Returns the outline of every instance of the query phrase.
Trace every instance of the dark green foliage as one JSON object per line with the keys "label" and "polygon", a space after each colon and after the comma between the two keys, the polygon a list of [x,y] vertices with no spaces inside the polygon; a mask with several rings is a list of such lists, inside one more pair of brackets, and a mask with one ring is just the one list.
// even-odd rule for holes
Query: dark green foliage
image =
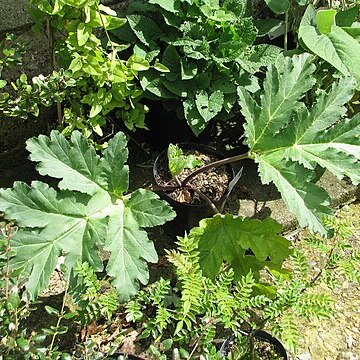
{"label": "dark green foliage", "polygon": [[149,97],[165,99],[178,99],[183,103],[180,110],[195,134],[199,135],[213,118],[232,118],[236,109],[236,88],[243,85],[254,92],[258,89],[257,79],[252,75],[262,67],[274,61],[281,50],[275,46],[267,45],[253,46],[257,35],[253,20],[246,12],[247,1],[231,1],[189,0],[155,1],[135,1],[130,4],[127,14],[128,24],[123,28],[113,32],[118,38],[131,44],[135,54],[146,57],[151,55],[156,57],[171,71],[160,74],[152,69],[140,75],[141,84]]}

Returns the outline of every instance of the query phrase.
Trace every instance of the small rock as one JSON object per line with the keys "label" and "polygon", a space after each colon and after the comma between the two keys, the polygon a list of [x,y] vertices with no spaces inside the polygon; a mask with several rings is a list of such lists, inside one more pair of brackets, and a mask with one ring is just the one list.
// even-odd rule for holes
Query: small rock
{"label": "small rock", "polygon": [[350,335],[346,337],[346,342],[347,346],[349,349],[353,347],[355,344],[356,346],[356,340],[355,342],[354,338]]}
{"label": "small rock", "polygon": [[309,351],[305,351],[305,352],[299,355],[297,355],[296,360],[312,360],[312,359],[311,355]]}

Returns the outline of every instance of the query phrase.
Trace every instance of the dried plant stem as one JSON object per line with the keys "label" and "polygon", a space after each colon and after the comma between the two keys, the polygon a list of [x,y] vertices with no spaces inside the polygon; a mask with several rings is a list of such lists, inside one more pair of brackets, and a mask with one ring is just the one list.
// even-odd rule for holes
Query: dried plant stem
{"label": "dried plant stem", "polygon": [[69,278],[68,276],[66,283],[66,287],[64,293],[61,309],[59,314],[58,317],[54,333],[52,337],[48,352],[51,353],[52,349],[53,349],[56,337],[58,334],[58,330],[60,326],[60,324],[63,318],[65,306],[66,299],[68,291],[69,285]]}
{"label": "dried plant stem", "polygon": [[238,155],[213,162],[204,166],[199,168],[188,175],[181,183],[181,187],[185,187],[192,178],[201,173],[211,168],[220,166],[235,162],[249,158],[249,153],[245,153],[245,154]]}
{"label": "dried plant stem", "polygon": [[[213,202],[211,201],[209,197],[208,197],[198,189],[194,187],[190,186],[188,186],[188,188],[193,190],[201,199],[205,201],[214,212],[215,214],[219,214],[220,212]],[[180,179],[176,176],[175,175],[175,180],[180,189],[182,186]]]}
{"label": "dried plant stem", "polygon": [[[48,38],[49,43],[49,47],[51,54],[51,66],[53,70],[56,70],[57,66],[54,43],[54,36],[53,31],[51,27],[51,23],[50,19],[47,19],[46,24],[46,31]],[[61,104],[59,100],[56,101],[57,112],[58,124],[61,125],[63,124],[63,117]]]}
{"label": "dried plant stem", "polygon": [[329,269],[329,265],[333,254],[337,243],[339,239],[338,238],[338,234],[334,234],[332,241],[332,246],[330,250],[329,254],[325,263],[325,264],[313,278],[310,282],[311,285],[313,286],[320,277],[322,275],[323,271]]}

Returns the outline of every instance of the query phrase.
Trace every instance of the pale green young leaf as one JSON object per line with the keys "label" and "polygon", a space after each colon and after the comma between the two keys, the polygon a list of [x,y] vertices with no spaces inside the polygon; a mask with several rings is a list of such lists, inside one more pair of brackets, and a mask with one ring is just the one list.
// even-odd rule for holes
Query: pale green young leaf
{"label": "pale green young leaf", "polygon": [[133,70],[138,71],[144,71],[149,69],[150,67],[150,65],[148,61],[141,57],[135,54],[133,54],[127,61],[126,63],[128,67],[129,67]]}
{"label": "pale green young leaf", "polygon": [[320,32],[321,33],[326,35],[326,34],[330,33],[332,26],[335,25],[335,17],[337,13],[337,11],[333,9],[328,9],[326,10],[321,10],[317,12],[316,16],[316,20],[317,28]]}
{"label": "pale green young leaf", "polygon": [[88,40],[92,32],[92,28],[89,26],[83,23],[79,23],[78,27],[77,28],[77,37],[78,45],[80,46],[84,46]]}
{"label": "pale green young leaf", "polygon": [[182,150],[178,145],[169,144],[167,155],[168,155],[168,164],[171,175],[174,177],[182,173],[184,169],[192,169],[198,166],[202,166],[204,163],[193,155],[184,155]]}
{"label": "pale green young leaf", "polygon": [[161,63],[157,61],[156,61],[154,65],[154,69],[160,72],[166,72],[166,73],[170,72],[169,68],[164,65]]}
{"label": "pale green young leaf", "polygon": [[107,6],[103,5],[104,4],[99,4],[98,7],[98,9],[108,15],[114,16],[118,16],[117,15],[116,11]]}

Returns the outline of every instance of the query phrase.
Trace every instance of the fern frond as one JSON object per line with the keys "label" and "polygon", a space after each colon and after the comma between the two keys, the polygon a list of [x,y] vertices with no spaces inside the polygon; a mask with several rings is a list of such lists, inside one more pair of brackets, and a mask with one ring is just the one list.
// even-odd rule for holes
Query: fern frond
{"label": "fern frond", "polygon": [[88,264],[90,263],[84,262],[85,263],[78,262],[74,269],[74,274],[79,277],[80,281],[85,288],[86,288],[86,292],[83,294],[87,296],[86,297],[90,298],[95,297],[98,292],[99,291],[101,286],[99,281],[95,273],[93,268]]}
{"label": "fern frond", "polygon": [[249,299],[249,306],[252,308],[261,308],[265,306],[271,302],[271,299],[264,295],[257,295]]}
{"label": "fern frond", "polygon": [[334,301],[329,294],[319,294],[303,293],[299,298],[297,304],[293,308],[296,313],[300,316],[307,318],[330,318],[334,311],[333,307]]}
{"label": "fern frond", "polygon": [[293,267],[294,275],[299,277],[303,282],[306,282],[308,277],[309,268],[307,260],[304,253],[299,250],[300,249],[295,249],[293,253],[290,258],[293,264]]}
{"label": "fern frond", "polygon": [[336,217],[325,217],[324,220],[324,224],[329,230],[333,230],[334,236],[336,236],[338,239],[343,240],[347,239],[354,235],[355,229],[352,222],[351,218],[347,216],[347,212],[343,210],[338,213]]}
{"label": "fern frond", "polygon": [[289,350],[295,353],[297,347],[299,343],[300,337],[297,320],[292,312],[288,311],[283,314],[282,316],[277,322],[279,326],[280,333],[277,333],[276,336],[280,336],[283,342]]}
{"label": "fern frond", "polygon": [[134,299],[129,301],[125,304],[126,314],[126,321],[131,322],[141,321],[144,315],[142,311],[142,306],[138,298],[137,297]]}
{"label": "fern frond", "polygon": [[346,280],[351,281],[357,284],[360,284],[360,251],[354,251],[348,258],[342,259],[340,261],[338,265],[339,265],[339,270],[341,274]]}
{"label": "fern frond", "polygon": [[118,297],[116,292],[115,289],[111,289],[113,290],[106,294],[101,294],[98,301],[100,307],[100,311],[101,315],[105,317],[109,320],[110,320],[113,314],[118,308]]}
{"label": "fern frond", "polygon": [[[183,238],[180,238],[178,243],[181,253],[174,250],[171,251],[167,251],[167,259],[175,266],[177,275],[181,289],[181,300],[182,308],[178,315],[179,320],[185,323],[189,331],[191,328],[191,323],[196,323],[196,315],[203,310],[201,300],[203,298],[204,286],[202,273],[199,264],[197,248],[192,241],[191,241],[187,237]],[[178,334],[176,330],[174,334]]]}
{"label": "fern frond", "polygon": [[166,330],[167,325],[171,323],[171,313],[164,307],[159,307],[156,311],[155,323],[158,331],[161,333],[162,333],[165,328]]}
{"label": "fern frond", "polygon": [[170,285],[170,280],[166,280],[162,278],[160,278],[156,283],[150,284],[147,288],[149,300],[155,305],[158,305],[163,304],[165,297],[168,295],[171,288]]}
{"label": "fern frond", "polygon": [[[240,323],[239,322],[244,314],[242,313],[237,300],[230,291],[230,287],[232,283],[234,276],[234,272],[232,267],[218,276],[213,284],[210,279],[207,279],[207,282],[210,293],[210,298],[213,311],[215,317],[220,318],[225,328],[230,328],[234,330],[239,327]],[[245,311],[245,315],[248,315],[246,312]],[[238,316],[233,316],[236,314]]]}
{"label": "fern frond", "polygon": [[236,287],[236,292],[235,296],[239,303],[242,303],[247,305],[251,296],[253,292],[253,288],[255,284],[255,280],[251,271],[247,274],[247,275],[242,277],[238,283]]}

